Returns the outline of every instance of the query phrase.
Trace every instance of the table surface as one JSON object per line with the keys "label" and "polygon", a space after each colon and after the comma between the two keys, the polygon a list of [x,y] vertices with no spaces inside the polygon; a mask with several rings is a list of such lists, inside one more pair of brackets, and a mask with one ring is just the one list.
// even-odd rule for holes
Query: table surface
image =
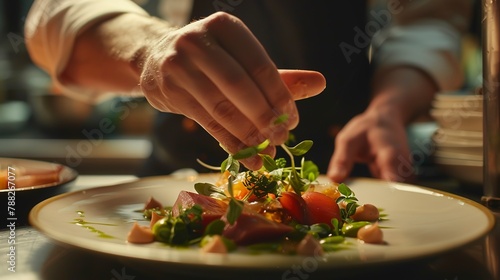
{"label": "table surface", "polygon": [[[111,280],[165,279],[187,279],[179,275],[157,275],[151,269],[145,270],[114,257],[96,254],[88,251],[61,246],[55,243],[36,230],[28,226],[15,228],[16,254],[15,272],[9,271],[8,257],[9,249],[8,238],[11,231],[3,228],[0,232],[0,253],[2,262],[0,262],[0,280],[9,279],[23,280],[54,279],[90,279],[97,280],[102,279]],[[496,227],[489,235],[466,246],[428,259],[368,268],[363,271],[356,271],[351,275],[340,278],[359,279],[422,279],[451,280],[474,279],[496,280],[500,278],[500,214],[494,212],[496,219]],[[73,191],[99,186],[109,185],[133,181],[138,178],[131,176],[95,176],[81,175],[68,190]],[[424,182],[420,185],[435,188],[465,196],[475,200],[480,198],[476,192],[470,192],[461,188],[457,189],[454,184],[449,184],[441,182]],[[269,279],[337,279],[339,275],[320,275],[315,273],[301,277],[274,277]]]}

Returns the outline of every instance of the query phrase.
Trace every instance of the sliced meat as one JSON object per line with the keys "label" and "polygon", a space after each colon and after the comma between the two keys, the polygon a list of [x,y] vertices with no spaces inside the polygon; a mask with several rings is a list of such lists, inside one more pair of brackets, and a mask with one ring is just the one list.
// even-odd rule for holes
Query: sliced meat
{"label": "sliced meat", "polygon": [[225,214],[227,208],[227,204],[222,201],[206,196],[191,192],[185,191],[181,191],[179,194],[177,199],[173,206],[172,211],[173,216],[177,216],[180,214],[180,210],[190,208],[196,204],[200,205],[203,209],[202,220],[203,227],[207,226],[211,222],[214,220],[219,219]]}
{"label": "sliced meat", "polygon": [[[238,245],[247,245],[262,242],[266,242],[280,239],[293,230],[294,229],[290,226],[272,221],[253,211],[245,208],[243,212],[233,225],[227,224],[226,228],[224,229],[223,236],[234,241]],[[225,217],[222,218],[224,221]]]}

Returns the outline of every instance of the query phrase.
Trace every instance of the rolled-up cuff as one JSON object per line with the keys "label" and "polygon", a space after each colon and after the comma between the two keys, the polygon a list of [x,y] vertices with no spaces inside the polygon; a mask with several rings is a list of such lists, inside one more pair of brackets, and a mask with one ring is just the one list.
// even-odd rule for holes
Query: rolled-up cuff
{"label": "rolled-up cuff", "polygon": [[396,26],[391,28],[385,40],[378,46],[374,46],[373,61],[376,66],[375,76],[383,75],[384,72],[398,66],[410,66],[418,68],[427,73],[430,77],[434,79],[440,90],[451,90],[459,87],[463,84],[464,76],[460,62],[460,46],[461,44],[460,33],[450,25],[444,22],[436,20],[427,20],[406,26]]}

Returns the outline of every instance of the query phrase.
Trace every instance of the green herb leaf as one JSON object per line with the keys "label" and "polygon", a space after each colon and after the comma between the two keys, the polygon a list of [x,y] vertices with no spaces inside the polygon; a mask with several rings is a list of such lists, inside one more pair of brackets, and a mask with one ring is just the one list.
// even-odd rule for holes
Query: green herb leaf
{"label": "green herb leaf", "polygon": [[243,211],[244,203],[234,198],[233,189],[233,183],[234,177],[235,176],[231,175],[228,178],[228,184],[227,188],[231,198],[229,202],[226,217],[228,222],[232,225],[236,221]]}
{"label": "green herb leaf", "polygon": [[352,216],[356,211],[357,205],[357,203],[351,202],[346,205],[346,209],[345,207],[348,217]]}
{"label": "green herb leaf", "polygon": [[227,180],[228,180],[228,182],[227,189],[229,194],[232,199],[234,195],[233,194],[233,184],[234,176],[232,175],[230,175]]}
{"label": "green herb leaf", "polygon": [[305,140],[293,147],[287,147],[290,153],[295,156],[301,156],[308,152],[311,147],[312,147],[313,143],[313,141],[309,140]]}
{"label": "green herb leaf", "polygon": [[269,155],[263,154],[264,155],[260,155],[263,161],[263,165],[266,170],[270,172],[274,170],[278,169],[278,167],[276,164],[275,160],[271,157]]}
{"label": "green herb leaf", "polygon": [[209,196],[213,194],[214,193],[220,194],[224,196],[226,196],[224,192],[221,189],[214,185],[209,183],[195,183],[194,187],[196,191],[200,194],[207,196]]}
{"label": "green herb leaf", "polygon": [[224,167],[225,168],[221,170],[227,170],[231,175],[235,177],[239,172],[240,168],[240,163],[230,155],[227,157],[225,165],[223,162]]}
{"label": "green herb leaf", "polygon": [[335,218],[334,217],[331,221],[332,227],[333,225],[333,229],[332,231],[336,236],[340,235],[340,231],[339,220]]}
{"label": "green herb leaf", "polygon": [[220,220],[215,220],[210,223],[209,223],[205,229],[204,235],[222,235],[225,225],[226,225],[224,221]]}
{"label": "green herb leaf", "polygon": [[289,117],[288,114],[283,114],[279,116],[273,123],[274,125],[278,125],[283,123],[287,121]]}
{"label": "green herb leaf", "polygon": [[318,166],[311,161],[305,161],[302,163],[302,167],[301,171],[302,175],[303,178],[307,178],[310,181],[314,181],[318,178],[319,174],[319,170]]}
{"label": "green herb leaf", "polygon": [[319,224],[314,224],[310,226],[310,228],[309,233],[314,234],[312,235],[319,238],[323,238],[329,235],[331,231],[329,226],[327,224],[321,223],[317,223]]}
{"label": "green herb leaf", "polygon": [[227,170],[227,169],[229,158],[230,156],[224,160],[221,164],[220,170],[222,174],[223,173]]}
{"label": "green herb leaf", "polygon": [[152,231],[155,237],[155,240],[174,245],[186,245],[200,236],[202,227],[201,219],[201,215],[203,211],[200,205],[195,204],[190,208],[181,211],[181,213],[176,217],[169,215],[161,219],[154,224]]}
{"label": "green herb leaf", "polygon": [[340,193],[346,197],[349,197],[353,195],[353,193],[349,187],[344,183],[342,183],[338,185],[338,189]]}
{"label": "green herb leaf", "polygon": [[284,158],[279,158],[275,160],[275,162],[277,166],[277,167],[281,169],[286,167],[287,163],[286,159]]}
{"label": "green herb leaf", "polygon": [[240,151],[233,155],[231,156],[236,160],[240,160],[251,157],[256,155],[269,146],[270,142],[269,140],[265,140],[265,141],[261,143],[256,146],[248,147]]}
{"label": "green herb leaf", "polygon": [[[278,182],[276,181],[276,177],[270,176],[268,177],[260,172],[248,171],[246,173],[245,179],[242,184],[250,191],[246,197],[245,195],[245,200],[252,194],[258,198],[262,198],[266,196],[271,193],[276,195],[278,190]],[[278,178],[279,181],[282,178]]]}
{"label": "green herb leaf", "polygon": [[230,201],[228,206],[228,210],[226,218],[230,225],[233,225],[239,217],[241,214],[243,210],[244,204],[243,202],[238,200],[234,198],[233,197]]}
{"label": "green herb leaf", "polygon": [[291,143],[295,143],[296,142],[296,138],[294,134],[290,132],[288,134],[288,138],[285,143],[287,145],[291,145]]}
{"label": "green herb leaf", "polygon": [[295,192],[299,195],[305,190],[304,188],[306,184],[304,183],[295,169],[292,169],[290,175],[290,184]]}

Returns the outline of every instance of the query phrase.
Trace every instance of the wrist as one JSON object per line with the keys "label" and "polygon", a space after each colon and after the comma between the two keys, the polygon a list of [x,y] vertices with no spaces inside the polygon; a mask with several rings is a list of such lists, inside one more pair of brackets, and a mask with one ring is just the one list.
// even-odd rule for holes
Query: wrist
{"label": "wrist", "polygon": [[419,69],[411,67],[400,66],[375,77],[373,86],[374,92],[371,102],[367,110],[377,112],[399,120],[405,124],[405,125],[413,121],[422,115],[428,114],[433,99],[435,94],[438,90],[436,83],[424,72]]}
{"label": "wrist", "polygon": [[65,83],[93,89],[102,92],[116,92],[129,93],[137,91],[144,58],[151,42],[158,39],[166,33],[165,29],[170,27],[167,23],[153,17],[131,13],[125,13],[101,20],[88,28],[77,37],[70,57],[66,67],[61,76],[61,80]]}

